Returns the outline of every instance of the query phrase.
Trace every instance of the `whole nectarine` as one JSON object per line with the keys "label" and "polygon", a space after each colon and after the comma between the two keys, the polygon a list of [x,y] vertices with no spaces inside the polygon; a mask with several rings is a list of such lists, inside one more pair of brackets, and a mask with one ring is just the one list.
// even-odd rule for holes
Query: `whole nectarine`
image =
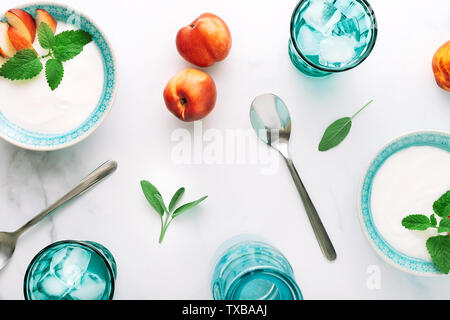
{"label": "whole nectarine", "polygon": [[450,91],[450,41],[448,41],[440,47],[437,51],[433,58],[432,66],[436,81],[439,86],[445,90]]}
{"label": "whole nectarine", "polygon": [[232,44],[232,39],[230,31],[226,23],[219,17],[210,13],[204,13],[198,17],[195,21],[179,30],[176,39],[176,45],[181,56],[191,63],[200,67],[207,67],[212,65],[216,62],[224,60],[229,54]]}
{"label": "whole nectarine", "polygon": [[207,73],[196,69],[189,68],[182,71],[175,75],[169,82],[165,88],[164,93],[164,99],[168,110],[181,120],[186,122],[190,122],[202,119],[208,115],[214,108],[216,103],[217,93],[215,82]]}

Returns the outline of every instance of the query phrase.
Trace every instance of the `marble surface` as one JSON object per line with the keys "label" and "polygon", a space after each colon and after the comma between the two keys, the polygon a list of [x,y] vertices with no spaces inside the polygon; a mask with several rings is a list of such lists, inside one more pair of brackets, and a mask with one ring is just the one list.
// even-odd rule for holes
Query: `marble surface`
{"label": "marble surface", "polygon": [[[119,162],[119,171],[95,189],[58,211],[55,215],[24,235],[10,264],[0,272],[0,299],[23,299],[22,282],[27,265],[38,251],[52,242],[69,239],[90,240],[102,243],[112,251],[118,263],[116,299],[211,299],[209,285],[214,257],[219,246],[229,238],[244,233],[260,235],[284,252],[292,264],[299,284],[306,299],[450,299],[450,277],[420,278],[398,271],[381,260],[370,247],[361,230],[357,216],[357,196],[361,179],[370,160],[386,142],[406,132],[422,129],[450,130],[450,94],[436,87],[431,70],[431,59],[434,51],[450,37],[450,3],[446,0],[434,0],[432,6],[417,0],[370,0],[379,21],[379,38],[372,55],[356,69],[324,79],[309,79],[294,69],[287,55],[290,16],[296,4],[295,0],[213,1],[209,0],[171,1],[100,1],[74,0],[65,2],[93,18],[109,37],[118,59],[119,88],[114,108],[102,127],[85,141],[69,149],[48,153],[28,152],[0,140],[0,225],[2,230],[9,231],[18,227],[55,200],[104,160],[113,159]],[[173,154],[177,129],[182,128],[194,133],[193,125],[181,123],[166,111],[161,92],[171,76],[189,65],[177,53],[174,42],[177,30],[205,11],[217,13],[228,23],[233,35],[233,49],[227,60],[206,70],[215,78],[219,94],[216,109],[202,124],[204,130],[225,137],[227,132],[247,134],[250,127],[248,114],[251,100],[260,93],[272,92],[281,96],[289,106],[293,122],[292,156],[337,249],[338,261],[329,264],[321,254],[288,171],[281,160],[268,174],[264,157],[253,163],[247,158],[212,163],[206,159],[180,164]],[[168,199],[179,186],[187,186],[186,201],[208,194],[210,198],[202,205],[174,222],[163,245],[156,244],[161,222],[143,198],[139,185],[140,179],[150,179]],[[339,117],[350,115],[370,99],[376,100],[355,122],[351,135],[340,147],[327,153],[318,153],[317,146],[325,127]],[[19,0],[1,0],[0,12],[19,5]],[[235,157],[231,148],[223,147],[225,156]],[[256,142],[256,136],[248,134],[249,144]],[[269,153],[272,162],[278,155]]]}

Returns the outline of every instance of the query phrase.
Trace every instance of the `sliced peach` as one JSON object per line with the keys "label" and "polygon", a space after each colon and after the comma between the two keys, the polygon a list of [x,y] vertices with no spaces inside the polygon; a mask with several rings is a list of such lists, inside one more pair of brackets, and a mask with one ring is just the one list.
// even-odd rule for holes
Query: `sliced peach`
{"label": "sliced peach", "polygon": [[36,26],[38,29],[40,25],[43,21],[45,23],[52,29],[53,33],[56,33],[57,23],[55,19],[46,11],[42,9],[37,9],[36,12]]}
{"label": "sliced peach", "polygon": [[17,51],[25,49],[33,49],[32,43],[21,34],[17,29],[12,26],[9,26],[8,31],[8,35],[9,39],[13,46]]}
{"label": "sliced peach", "polygon": [[9,39],[8,33],[9,25],[5,22],[0,22],[0,55],[5,58],[7,59],[13,57],[16,52],[16,50]]}
{"label": "sliced peach", "polygon": [[36,33],[36,25],[34,20],[32,16],[23,10],[19,9],[10,9],[5,15],[7,19],[9,24],[15,28],[28,42],[33,43],[35,39]]}

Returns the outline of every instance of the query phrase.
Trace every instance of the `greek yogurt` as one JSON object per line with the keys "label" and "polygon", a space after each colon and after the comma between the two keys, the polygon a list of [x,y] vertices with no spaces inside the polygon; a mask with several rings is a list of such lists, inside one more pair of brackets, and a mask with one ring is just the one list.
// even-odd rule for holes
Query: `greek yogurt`
{"label": "greek yogurt", "polygon": [[[76,128],[83,123],[96,108],[101,97],[104,83],[104,68],[103,61],[100,51],[93,41],[85,46],[83,51],[73,59],[63,63],[64,67],[64,76],[60,86],[52,92],[47,83],[44,70],[37,78],[24,81],[11,81],[0,77],[0,111],[8,120],[26,130],[49,134],[58,134],[67,132]],[[58,21],[57,33],[75,28]],[[40,56],[48,52],[40,47],[37,38],[33,46]]]}
{"label": "greek yogurt", "polygon": [[450,153],[438,148],[426,146],[412,147],[396,153],[386,160],[378,172],[372,185],[371,208],[374,222],[381,236],[395,249],[411,257],[431,261],[431,258],[426,248],[426,241],[431,236],[438,235],[434,228],[427,231],[411,231],[404,228],[401,223],[404,218],[412,214],[423,214],[430,216],[433,212],[433,203],[448,190],[450,190]]}

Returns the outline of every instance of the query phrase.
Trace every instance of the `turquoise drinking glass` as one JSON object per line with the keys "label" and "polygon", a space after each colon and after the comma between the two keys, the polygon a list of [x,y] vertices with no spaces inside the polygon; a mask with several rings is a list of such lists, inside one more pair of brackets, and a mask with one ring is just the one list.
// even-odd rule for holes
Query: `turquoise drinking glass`
{"label": "turquoise drinking glass", "polygon": [[111,300],[114,294],[115,282],[117,272],[116,263],[110,251],[103,246],[97,243],[88,241],[62,241],[53,244],[47,247],[37,254],[30,264],[25,275],[24,286],[24,294],[26,300]]}
{"label": "turquoise drinking glass", "polygon": [[291,19],[289,49],[289,55],[294,66],[300,71],[309,76],[316,77],[322,77],[335,73],[349,70],[359,65],[369,56],[373,49],[377,38],[377,23],[375,15],[369,3],[364,0],[301,0],[296,6]]}
{"label": "turquoise drinking glass", "polygon": [[294,279],[293,271],[289,263],[282,253],[273,247],[263,242],[259,241],[250,240],[238,243],[228,248],[225,252],[219,259],[214,270],[212,280],[212,295],[215,300],[302,300],[303,298],[300,290]]}

